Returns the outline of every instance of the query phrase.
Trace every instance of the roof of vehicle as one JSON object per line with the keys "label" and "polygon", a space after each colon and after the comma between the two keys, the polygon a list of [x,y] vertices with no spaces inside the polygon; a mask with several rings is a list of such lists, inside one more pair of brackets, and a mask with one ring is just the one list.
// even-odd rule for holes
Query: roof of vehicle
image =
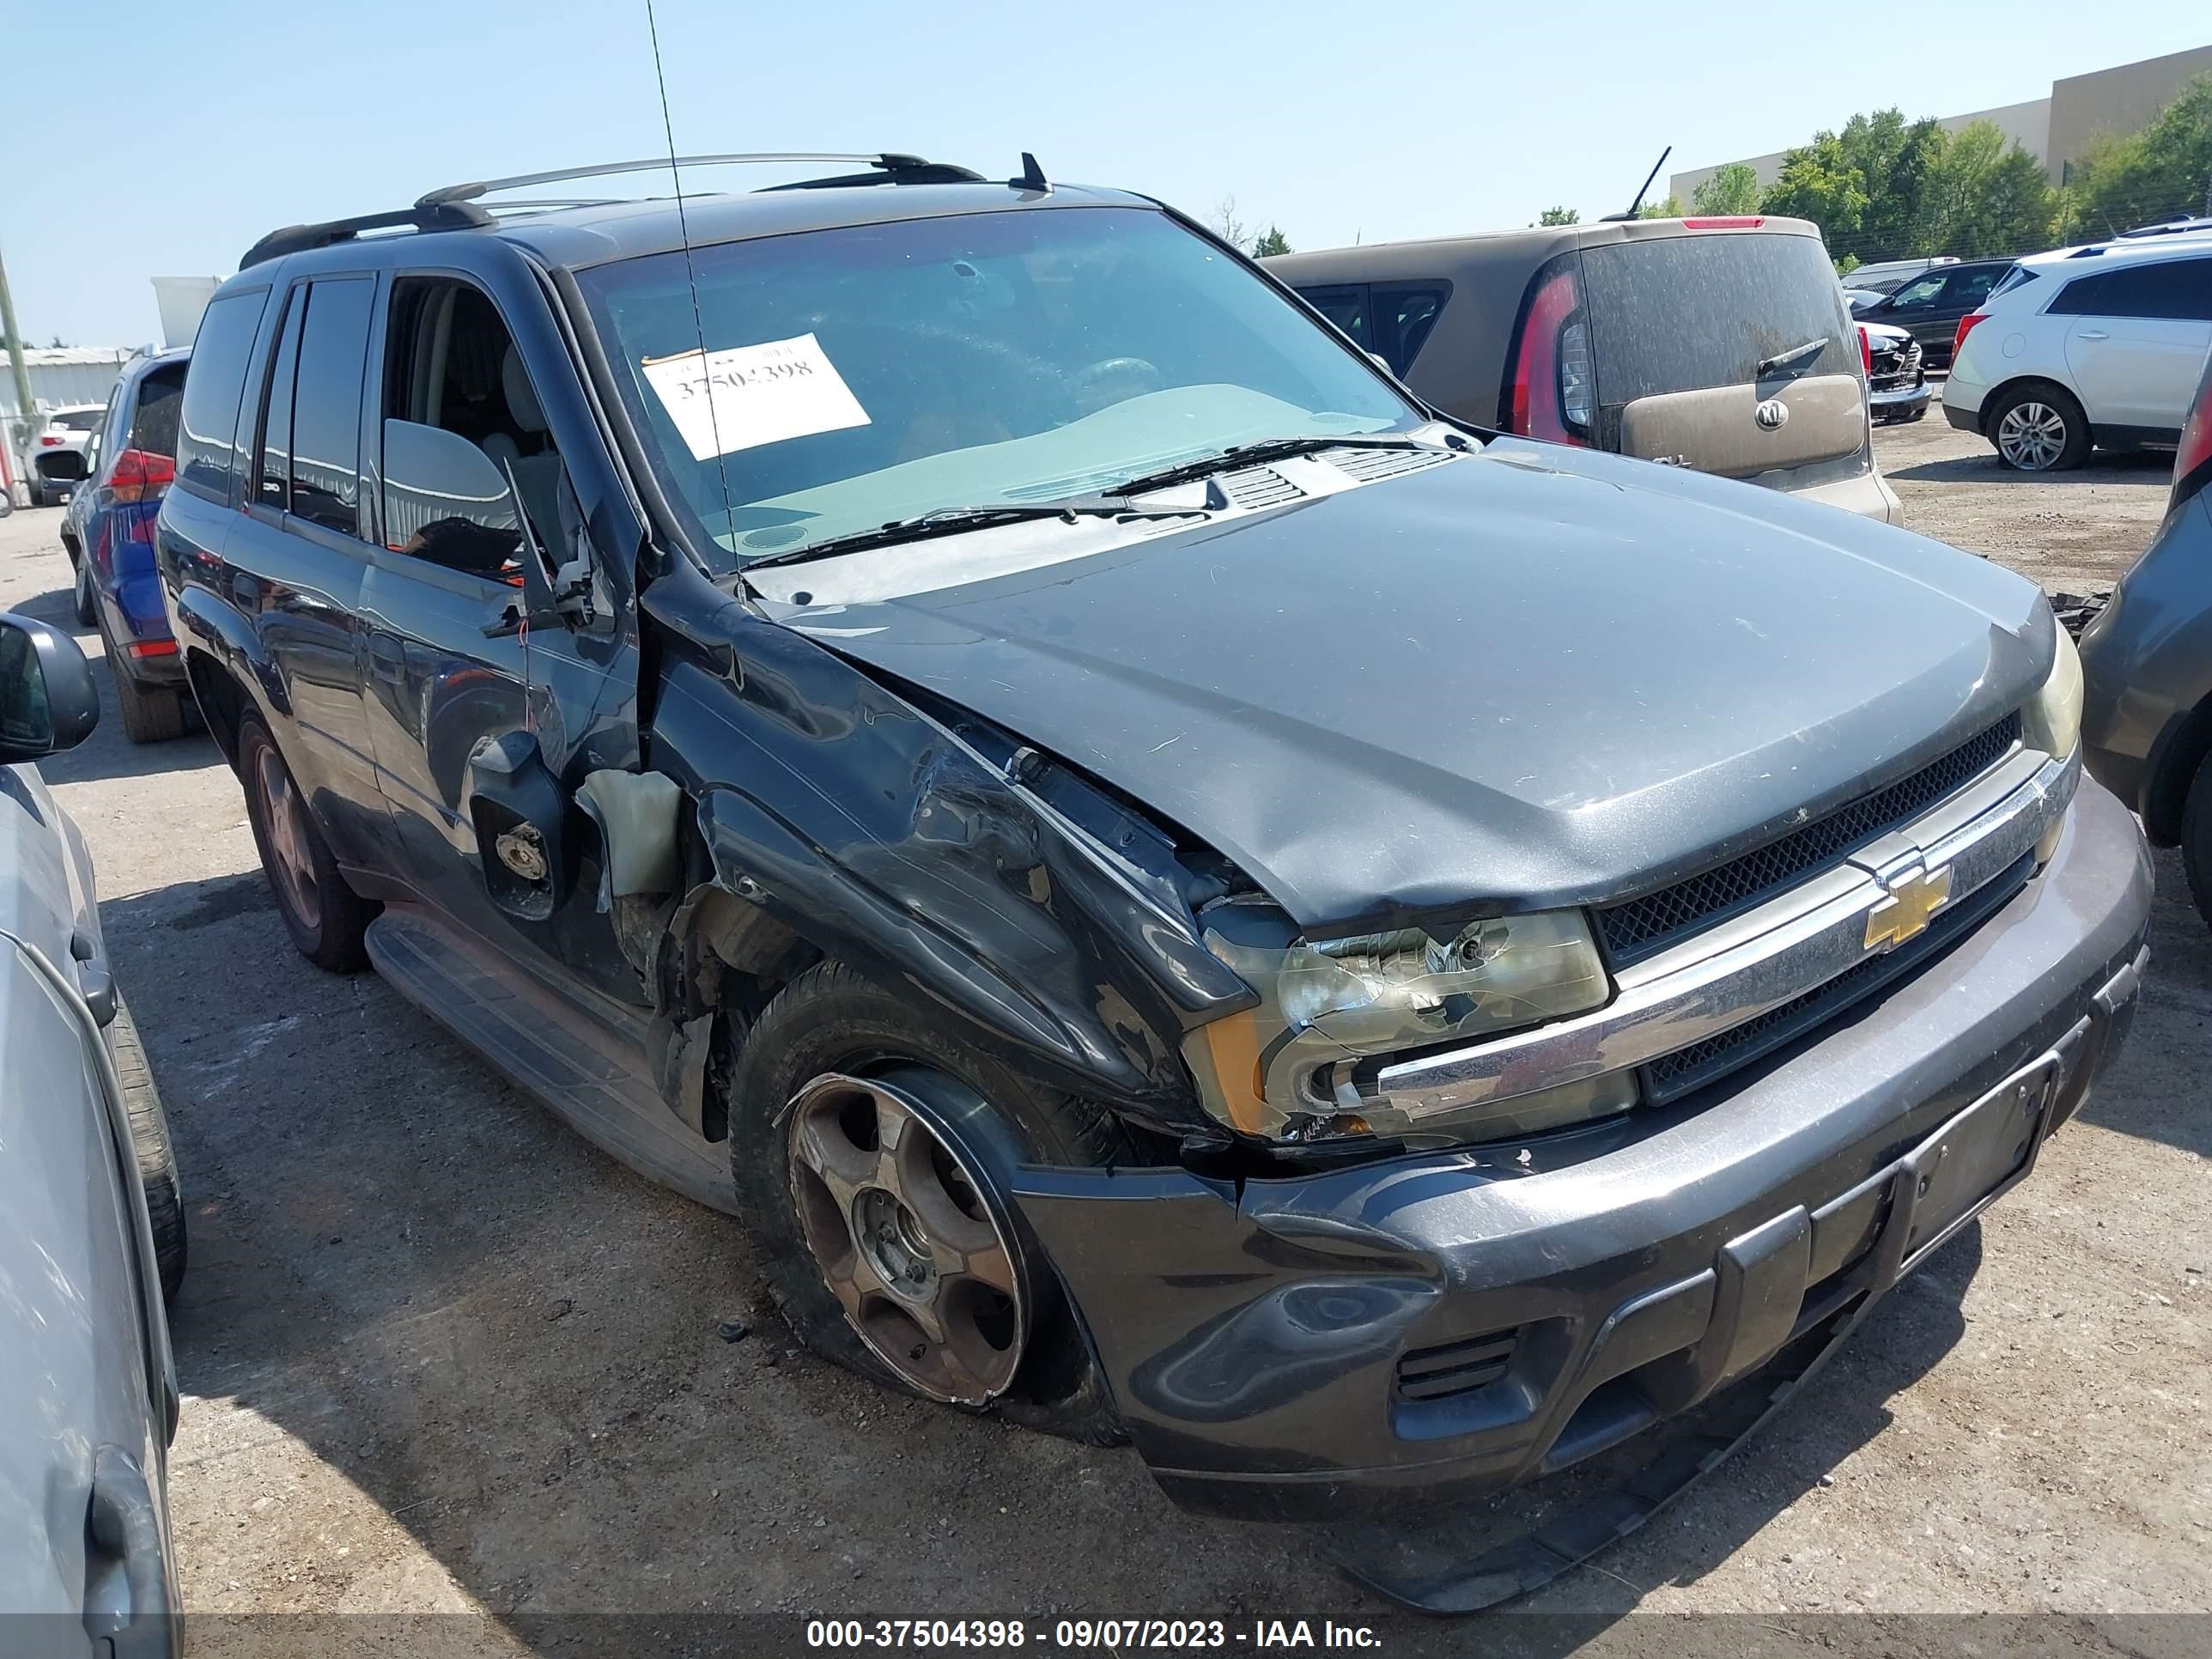
{"label": "roof of vehicle", "polygon": [[408,209],[272,232],[246,253],[240,271],[265,261],[328,251],[335,260],[353,264],[435,258],[435,246],[448,237],[491,236],[523,247],[548,267],[574,269],[681,249],[796,233],[931,217],[1050,206],[1158,206],[1149,197],[1048,181],[1026,155],[1023,175],[1002,181],[983,179],[965,168],[889,154],[878,157],[783,156],[690,158],[689,167],[743,161],[832,161],[864,163],[866,169],[744,191],[684,194],[638,199],[548,202],[523,199],[483,202],[489,194],[565,178],[667,168],[668,163],[629,163],[434,190]]}
{"label": "roof of vehicle", "polygon": [[2134,240],[2114,239],[2022,257],[2014,262],[2040,272],[2069,261],[2097,261],[2100,264],[2133,264],[2198,256],[2212,251],[2212,231],[2189,231],[2160,237]]}
{"label": "roof of vehicle", "polygon": [[1572,248],[1691,235],[1765,234],[1820,236],[1818,227],[1805,220],[1772,216],[1691,216],[1675,219],[1608,220],[1562,226],[1535,227],[1388,242],[1274,256],[1262,262],[1279,276],[1293,284],[1369,276],[1392,277],[1416,273],[1442,275],[1453,266],[1491,265],[1508,260],[1532,267]]}

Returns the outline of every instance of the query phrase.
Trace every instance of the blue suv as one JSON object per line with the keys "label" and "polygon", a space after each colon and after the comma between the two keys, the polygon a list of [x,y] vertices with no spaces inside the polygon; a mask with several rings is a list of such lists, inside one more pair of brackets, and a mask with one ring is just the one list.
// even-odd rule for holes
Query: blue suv
{"label": "blue suv", "polygon": [[120,717],[127,738],[137,744],[173,739],[184,732],[187,687],[179,647],[170,630],[154,561],[154,529],[161,501],[174,476],[179,414],[190,352],[179,349],[138,358],[124,368],[90,444],[86,479],[70,503],[60,535],[75,571],[76,620],[98,628],[115,678]]}

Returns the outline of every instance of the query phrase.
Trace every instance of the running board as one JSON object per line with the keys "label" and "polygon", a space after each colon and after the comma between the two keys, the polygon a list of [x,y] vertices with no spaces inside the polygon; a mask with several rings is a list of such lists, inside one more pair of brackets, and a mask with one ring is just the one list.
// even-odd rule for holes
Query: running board
{"label": "running board", "polygon": [[416,912],[389,906],[366,931],[368,953],[380,973],[406,999],[469,1044],[501,1073],[598,1146],[648,1179],[724,1213],[735,1213],[735,1193],[722,1146],[697,1138],[672,1113],[653,1083],[645,1052],[483,945]]}

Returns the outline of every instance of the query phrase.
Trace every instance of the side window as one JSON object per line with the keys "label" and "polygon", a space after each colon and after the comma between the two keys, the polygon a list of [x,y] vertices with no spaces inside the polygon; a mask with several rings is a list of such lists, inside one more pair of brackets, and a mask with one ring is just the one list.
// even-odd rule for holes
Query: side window
{"label": "side window", "polygon": [[2212,259],[2155,261],[2109,270],[2071,282],[2048,309],[2066,314],[2175,320],[2212,320]]}
{"label": "side window", "polygon": [[469,283],[443,278],[407,277],[393,285],[384,379],[385,539],[391,548],[457,568],[517,583],[524,521],[549,561],[557,567],[568,559],[581,535],[580,514],[526,367],[508,329],[489,295]]}
{"label": "side window", "polygon": [[1449,295],[1449,285],[1437,283],[1376,291],[1377,320],[1388,323],[1377,347],[1395,373],[1403,377],[1417,356]]}
{"label": "side window", "polygon": [[1300,289],[1300,295],[1362,349],[1371,349],[1368,323],[1368,290],[1363,284]]}
{"label": "side window", "polygon": [[349,535],[359,534],[360,417],[374,283],[364,277],[314,282],[306,293],[307,307],[299,332],[291,427],[291,511],[294,515]]}
{"label": "side window", "polygon": [[280,512],[289,511],[294,392],[296,377],[298,338],[307,289],[303,284],[291,292],[280,325],[277,348],[265,392],[253,501]]}
{"label": "side window", "polygon": [[1992,268],[1963,273],[1950,277],[1945,297],[1945,308],[1958,307],[1970,309],[1978,307],[1986,300],[1996,281],[2003,273],[2002,270]]}
{"label": "side window", "polygon": [[2104,302],[2108,285],[2108,274],[2101,272],[2069,280],[2045,307],[2046,314],[2075,315],[2107,314]]}
{"label": "side window", "polygon": [[181,413],[178,453],[178,482],[189,489],[227,502],[235,459],[236,428],[252,348],[269,293],[263,287],[219,296],[208,307],[195,339]]}
{"label": "side window", "polygon": [[1895,309],[1929,307],[1936,303],[1948,279],[1942,272],[1917,277],[1897,289],[1892,296],[1892,307]]}

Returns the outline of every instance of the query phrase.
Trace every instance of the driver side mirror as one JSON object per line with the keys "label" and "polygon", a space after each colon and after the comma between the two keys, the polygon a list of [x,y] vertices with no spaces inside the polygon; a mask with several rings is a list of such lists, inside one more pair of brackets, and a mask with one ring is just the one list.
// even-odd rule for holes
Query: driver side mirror
{"label": "driver side mirror", "polygon": [[95,728],[99,714],[99,697],[89,664],[73,637],[50,624],[17,613],[0,613],[0,764],[30,761],[76,746]]}

